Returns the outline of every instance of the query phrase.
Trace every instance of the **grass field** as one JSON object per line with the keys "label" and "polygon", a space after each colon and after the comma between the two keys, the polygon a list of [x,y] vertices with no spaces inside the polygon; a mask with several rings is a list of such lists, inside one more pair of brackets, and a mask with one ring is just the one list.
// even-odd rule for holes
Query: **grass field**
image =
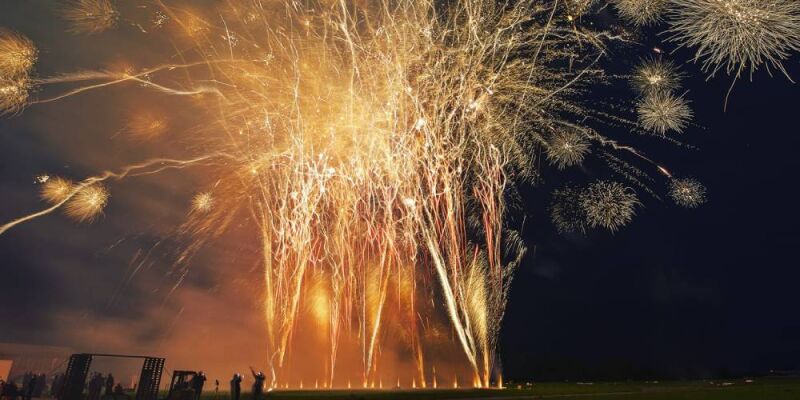
{"label": "grass field", "polygon": [[[445,389],[435,390],[403,390],[395,391],[385,390],[363,391],[279,391],[270,393],[265,399],[311,399],[332,400],[437,399],[549,399],[568,400],[594,398],[606,400],[800,400],[800,378],[761,378],[748,383],[743,380],[654,382],[595,383],[591,384],[565,383],[537,383],[529,387],[519,387],[515,384],[504,390]],[[220,393],[217,400],[228,400],[227,393]],[[205,400],[214,400],[212,392],[203,396]],[[252,400],[248,394],[243,394],[242,400]]]}

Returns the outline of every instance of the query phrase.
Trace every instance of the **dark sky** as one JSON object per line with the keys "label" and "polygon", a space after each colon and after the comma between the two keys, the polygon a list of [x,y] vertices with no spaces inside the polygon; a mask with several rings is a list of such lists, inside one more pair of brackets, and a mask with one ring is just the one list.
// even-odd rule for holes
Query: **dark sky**
{"label": "dark sky", "polygon": [[[559,237],[552,228],[528,233],[539,250],[516,275],[502,334],[504,368],[514,377],[524,380],[527,373],[546,378],[604,378],[665,376],[680,377],[713,376],[730,373],[738,374],[800,367],[800,297],[796,286],[800,279],[797,257],[800,193],[795,175],[800,165],[797,119],[800,88],[779,74],[772,80],[764,70],[756,74],[752,83],[745,79],[737,83],[725,113],[722,102],[732,80],[724,76],[706,82],[697,65],[683,65],[689,76],[685,86],[698,123],[681,138],[699,149],[684,151],[668,148],[672,155],[655,153],[677,174],[697,177],[709,187],[709,203],[693,211],[650,199],[634,222],[616,234],[595,233],[585,237]],[[786,64],[793,78],[800,77],[797,58]],[[673,48],[654,39],[645,42],[668,50]],[[686,52],[677,52],[674,59],[682,63],[688,59]]]}
{"label": "dark sky", "polygon": [[[679,51],[674,57],[688,75],[685,84],[697,121],[680,139],[697,149],[681,148],[667,144],[649,149],[647,153],[665,162],[676,174],[696,177],[709,188],[709,203],[692,211],[646,197],[635,221],[617,233],[594,232],[586,236],[561,236],[544,220],[542,188],[523,188],[523,204],[528,220],[524,234],[532,250],[515,277],[500,340],[505,373],[512,379],[594,379],[630,377],[699,377],[800,368],[800,270],[796,252],[800,245],[797,175],[800,168],[799,87],[778,74],[772,79],[763,71],[736,84],[726,113],[722,104],[731,79],[723,75],[707,82],[696,64],[685,64],[689,54]],[[224,307],[251,307],[226,296],[201,265],[180,290],[178,303],[163,301],[171,281],[157,260],[169,257],[169,233],[158,228],[170,222],[179,223],[182,211],[173,204],[186,204],[199,177],[190,175],[168,181],[140,180],[115,186],[105,218],[85,228],[54,215],[16,228],[0,238],[0,341],[77,346],[88,335],[110,348],[128,345],[131,334],[142,351],[169,331],[188,304],[204,304],[204,311],[225,317],[219,298],[231,300]],[[137,106],[137,98],[123,105],[101,93],[50,106],[34,107],[13,118],[0,121],[0,220],[5,221],[40,207],[33,178],[44,171],[77,179],[97,170],[165,151],[180,155],[179,142],[159,149],[131,150],[130,144],[112,136],[105,127],[124,113],[120,109]],[[99,63],[85,65],[85,60],[124,60],[126,52],[141,52],[140,48],[103,47],[125,34],[112,32],[90,40],[61,34],[64,27],[51,13],[52,1],[12,2],[0,2],[0,25],[22,31],[42,46],[40,73],[98,67]],[[645,32],[642,48],[612,53],[613,69],[628,70],[645,48],[656,46],[672,50],[651,32]],[[142,258],[141,251],[156,245],[155,253],[132,282],[127,280]],[[800,67],[796,58],[786,63],[791,76],[800,79]],[[237,249],[216,249],[219,259],[233,260]],[[231,324],[259,324],[233,319]]]}

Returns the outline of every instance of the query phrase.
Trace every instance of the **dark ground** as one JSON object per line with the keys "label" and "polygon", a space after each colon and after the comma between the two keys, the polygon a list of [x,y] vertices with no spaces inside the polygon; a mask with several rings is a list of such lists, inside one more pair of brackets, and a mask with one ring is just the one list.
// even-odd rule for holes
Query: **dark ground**
{"label": "dark ground", "polygon": [[[747,384],[744,380],[652,382],[588,383],[537,383],[532,386],[520,386],[516,383],[509,384],[509,388],[502,390],[447,389],[434,390],[376,391],[282,391],[270,393],[266,399],[323,399],[327,400],[388,399],[480,399],[484,398],[501,399],[578,399],[595,398],[609,400],[783,400],[800,400],[800,378],[763,378]],[[213,392],[203,395],[204,400],[228,400],[227,392],[220,392],[216,397]],[[252,400],[248,393],[242,395],[242,400]]]}

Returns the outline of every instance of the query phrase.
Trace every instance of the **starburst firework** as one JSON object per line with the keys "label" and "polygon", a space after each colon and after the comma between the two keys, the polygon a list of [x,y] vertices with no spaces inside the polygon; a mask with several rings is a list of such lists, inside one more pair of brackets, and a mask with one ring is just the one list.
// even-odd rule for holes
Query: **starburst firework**
{"label": "starburst firework", "polygon": [[203,213],[211,210],[214,204],[214,198],[210,192],[197,193],[192,200],[192,211],[199,212]]}
{"label": "starburst firework", "polygon": [[669,3],[669,0],[611,0],[614,6],[621,18],[637,26],[645,26],[652,25],[662,20],[662,15],[665,11]]}
{"label": "starburst firework", "polygon": [[630,222],[635,214],[635,208],[640,204],[634,191],[618,182],[606,181],[600,181],[591,184],[580,193],[580,204],[586,216],[586,223],[593,227],[602,227],[614,231]]}
{"label": "starburst firework", "polygon": [[131,135],[131,137],[141,140],[150,140],[157,139],[166,132],[169,126],[167,120],[167,118],[154,112],[146,111],[137,111],[133,117],[131,117],[126,127],[125,132]]}
{"label": "starburst firework", "polygon": [[561,169],[580,164],[590,151],[590,145],[587,139],[577,131],[561,131],[556,133],[550,141],[547,150],[547,157],[550,163]]}
{"label": "starburst firework", "polygon": [[44,200],[52,204],[56,204],[61,203],[68,199],[73,190],[74,183],[66,179],[58,177],[51,177],[45,181],[42,185],[40,193],[40,197]]}
{"label": "starburst firework", "polygon": [[581,203],[580,189],[570,186],[566,186],[553,191],[551,204],[549,209],[552,223],[560,233],[586,233],[587,229],[586,213]]}
{"label": "starburst firework", "polygon": [[14,79],[8,79],[0,77],[0,116],[11,114],[15,114],[23,110],[28,102],[31,85],[28,77],[21,77]]}
{"label": "starburst firework", "polygon": [[640,125],[645,129],[659,135],[664,135],[670,132],[681,133],[685,129],[692,117],[693,113],[687,102],[682,96],[678,96],[667,92],[655,92],[647,95],[638,102],[637,111]]}
{"label": "starburst firework", "polygon": [[579,17],[587,13],[595,4],[598,0],[566,0],[566,4],[568,16],[568,18],[572,18]]}
{"label": "starburst firework", "polygon": [[109,193],[103,185],[98,183],[94,183],[73,189],[73,191],[78,190],[72,195],[68,195],[64,211],[67,216],[79,222],[92,222],[100,216],[108,201]]}
{"label": "starburst firework", "polygon": [[671,40],[678,43],[683,47],[695,49],[695,61],[702,62],[703,70],[713,76],[721,70],[739,77],[742,71],[749,69],[753,72],[763,65],[786,73],[782,63],[794,52],[800,50],[800,2],[793,0],[673,0],[674,5],[670,8],[669,17]]}
{"label": "starburst firework", "polygon": [[676,90],[680,85],[682,74],[678,71],[676,66],[670,61],[659,58],[649,58],[640,62],[632,75],[631,82],[636,90],[642,94],[646,95],[658,92],[666,93],[670,93]]}
{"label": "starburst firework", "polygon": [[35,63],[38,56],[38,52],[33,42],[26,37],[15,32],[0,29],[0,78],[5,79],[15,79],[26,76],[29,74]]}
{"label": "starburst firework", "polygon": [[690,208],[696,208],[705,203],[706,201],[706,189],[701,183],[694,179],[687,178],[672,179],[670,190],[670,195],[676,204],[683,207]]}
{"label": "starburst firework", "polygon": [[102,32],[114,27],[119,19],[119,14],[114,7],[110,0],[71,0],[63,11],[63,16],[71,25],[71,31],[75,33],[81,33],[94,34]]}

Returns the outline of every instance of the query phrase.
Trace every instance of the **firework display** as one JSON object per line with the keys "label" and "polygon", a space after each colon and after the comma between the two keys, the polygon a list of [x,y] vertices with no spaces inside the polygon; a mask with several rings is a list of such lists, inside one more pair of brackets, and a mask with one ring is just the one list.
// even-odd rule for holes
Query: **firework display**
{"label": "firework display", "polygon": [[[617,231],[630,222],[648,195],[664,192],[678,205],[693,209],[705,202],[705,187],[693,179],[674,177],[669,169],[627,144],[625,134],[652,133],[658,138],[686,130],[693,116],[686,94],[678,94],[682,73],[666,58],[647,58],[630,73],[631,112],[625,115],[589,101],[593,88],[612,80],[603,68],[609,46],[626,46],[628,36],[582,23],[603,1],[571,0],[376,0],[227,0],[198,8],[188,1],[147,0],[129,15],[121,1],[83,0],[68,2],[60,12],[73,33],[96,37],[107,30],[131,28],[148,35],[162,35],[181,45],[178,54],[163,54],[163,64],[41,76],[33,73],[38,51],[31,41],[17,32],[0,31],[0,114],[15,115],[30,107],[109,88],[144,87],[154,96],[180,97],[197,110],[191,137],[196,156],[188,159],[150,159],[75,181],[55,176],[40,176],[40,196],[48,207],[0,226],[0,234],[20,224],[61,211],[77,222],[93,222],[103,213],[115,185],[129,176],[153,175],[166,170],[213,166],[214,176],[192,193],[184,224],[176,229],[190,239],[179,264],[208,242],[224,236],[231,226],[247,223],[258,242],[262,288],[259,297],[265,323],[270,386],[288,385],[292,350],[311,339],[326,349],[316,357],[326,373],[314,377],[324,388],[353,383],[365,387],[383,386],[382,355],[391,346],[412,360],[414,386],[436,385],[437,357],[430,349],[444,342],[458,350],[458,362],[474,387],[502,384],[497,352],[499,332],[513,275],[527,251],[518,229],[507,217],[521,185],[534,185],[594,158],[605,162],[615,178],[564,186],[554,191],[549,211],[558,232]],[[637,27],[666,21],[673,40],[696,51],[707,72],[736,71],[765,64],[777,69],[790,52],[800,49],[800,8],[794,0],[611,0],[622,21]],[[119,130],[142,142],[161,142],[173,129],[169,115],[150,110],[120,122]],[[344,352],[357,353],[358,376],[337,376]],[[624,132],[602,134],[608,125]],[[304,326],[314,330],[316,337],[302,332]]]}

